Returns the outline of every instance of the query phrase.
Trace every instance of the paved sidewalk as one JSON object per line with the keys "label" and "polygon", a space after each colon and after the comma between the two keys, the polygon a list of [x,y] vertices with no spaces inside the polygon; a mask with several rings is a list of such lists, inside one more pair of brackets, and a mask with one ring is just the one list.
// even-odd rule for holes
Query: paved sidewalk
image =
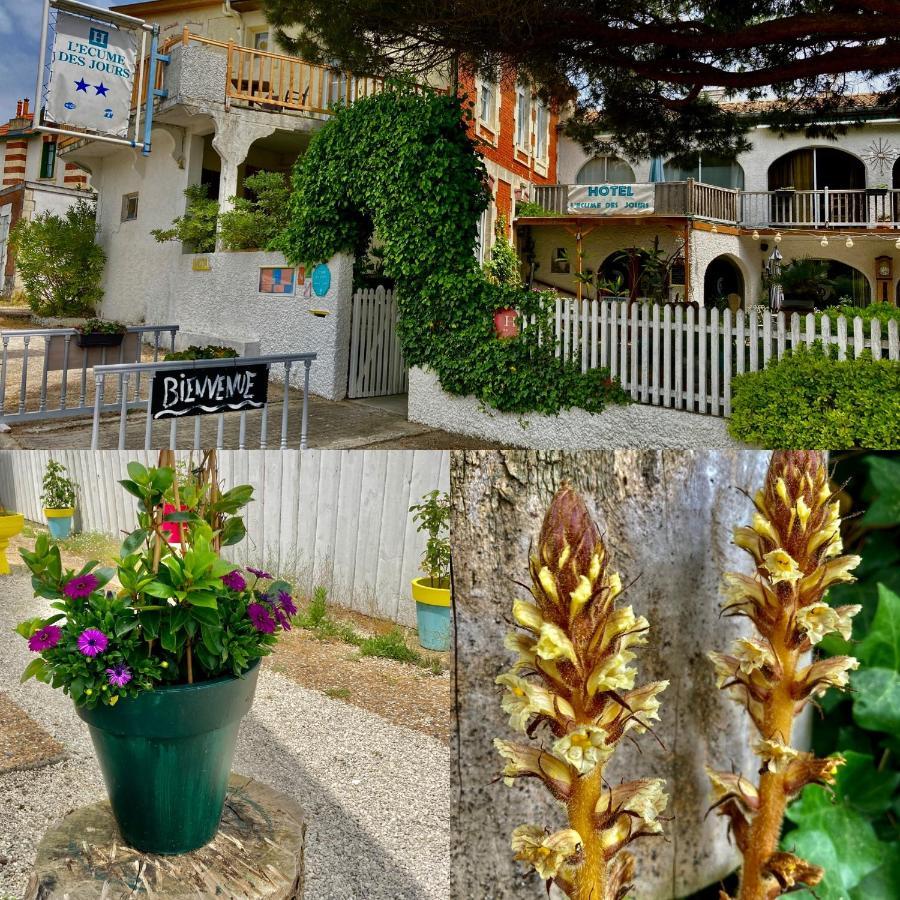
{"label": "paved sidewalk", "polygon": [[[485,449],[501,446],[432,428],[406,420],[406,396],[337,401],[330,401],[311,395],[309,409],[309,447],[323,449]],[[90,448],[92,421],[84,416],[41,423],[14,424],[10,433],[6,435],[2,446],[29,449]],[[136,411],[128,414],[126,430],[126,449],[144,448],[146,420],[145,413]],[[298,448],[300,437],[302,392],[292,390],[289,402],[289,447]],[[280,400],[269,404],[267,443],[270,448],[280,447],[282,404]],[[101,420],[100,449],[114,449],[118,447],[119,415],[108,415]],[[246,446],[251,449],[260,446],[261,412],[247,413]],[[216,447],[218,416],[201,417],[201,446]],[[226,415],[224,445],[226,449],[237,449],[239,445],[239,414]],[[180,421],[177,434],[179,448],[191,449],[194,438],[194,418]],[[166,422],[153,423],[153,448],[168,446],[170,424]],[[270,397],[280,397],[283,390],[280,386],[270,385]]]}
{"label": "paved sidewalk", "polygon": [[[390,723],[366,711],[304,688],[264,667],[253,708],[243,722],[233,769],[287,794],[303,806],[309,822],[306,851],[307,896],[316,900],[445,900],[449,895],[450,749],[434,738]],[[48,613],[50,601],[34,599],[25,568],[17,566],[12,575],[0,580],[5,601],[0,605],[0,689],[59,741],[70,755],[65,761],[32,771],[13,772],[0,776],[3,814],[0,818],[0,895],[21,896],[39,840],[49,825],[71,809],[103,799],[105,793],[86,727],[77,717],[69,697],[33,680],[20,686],[18,676],[33,656],[24,641],[11,631],[18,620]]]}

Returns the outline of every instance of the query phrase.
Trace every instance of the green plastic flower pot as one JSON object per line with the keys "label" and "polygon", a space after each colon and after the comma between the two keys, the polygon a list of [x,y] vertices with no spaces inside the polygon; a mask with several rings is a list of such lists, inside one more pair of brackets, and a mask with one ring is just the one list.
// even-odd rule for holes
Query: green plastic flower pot
{"label": "green plastic flower pot", "polygon": [[119,702],[116,706],[98,705],[94,710],[76,706],[78,716],[88,724],[113,811],[125,843],[141,851],[167,855],[185,854],[205,845],[215,836],[221,818],[240,721],[252,705],[259,669],[259,661],[241,678],[227,677],[191,685],[162,687]]}

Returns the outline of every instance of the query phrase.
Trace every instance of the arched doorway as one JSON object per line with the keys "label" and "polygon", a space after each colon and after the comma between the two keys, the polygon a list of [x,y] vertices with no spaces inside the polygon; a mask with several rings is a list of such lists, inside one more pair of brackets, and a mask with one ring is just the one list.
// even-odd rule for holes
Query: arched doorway
{"label": "arched doorway", "polygon": [[781,267],[781,280],[784,296],[784,309],[789,312],[794,311],[804,313],[833,306],[846,304],[861,307],[867,306],[871,301],[871,285],[864,273],[852,266],[838,260],[804,257],[791,260]]}
{"label": "arched doorway", "polygon": [[737,263],[730,257],[726,255],[720,255],[712,260],[709,264],[704,275],[704,306],[713,306],[720,309],[729,308],[733,311],[737,311],[743,304],[745,296],[745,288],[743,275]]}
{"label": "arched doorway", "polygon": [[[866,169],[862,161],[851,154],[833,147],[808,147],[789,152],[776,159],[768,168],[768,190],[774,193],[771,200],[771,216],[773,224],[866,224],[866,218]],[[824,193],[825,188],[829,189],[828,198]]]}
{"label": "arched doorway", "polygon": [[633,170],[627,162],[615,156],[608,155],[604,156],[598,156],[586,162],[577,173],[576,184],[628,184],[635,183],[635,175]]}

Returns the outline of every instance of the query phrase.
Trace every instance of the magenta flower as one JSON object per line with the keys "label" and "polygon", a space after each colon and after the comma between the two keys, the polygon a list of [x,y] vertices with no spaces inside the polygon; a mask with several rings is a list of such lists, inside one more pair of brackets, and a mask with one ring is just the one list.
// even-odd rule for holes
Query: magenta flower
{"label": "magenta flower", "polygon": [[247,571],[254,575],[257,579],[272,580],[273,576],[265,571],[248,566],[246,567]]}
{"label": "magenta flower", "polygon": [[108,681],[111,686],[119,687],[123,687],[132,680],[132,674],[130,669],[122,663],[118,663],[112,667],[105,670],[108,677]]}
{"label": "magenta flower", "polygon": [[281,590],[278,595],[278,606],[285,611],[286,616],[293,616],[297,614],[297,609],[290,594],[288,592]]}
{"label": "magenta flower", "polygon": [[61,627],[53,625],[47,625],[35,632],[28,640],[29,649],[34,652],[40,652],[55,647],[58,643],[61,637]]}
{"label": "magenta flower", "polygon": [[260,603],[250,603],[247,608],[248,615],[255,629],[260,632],[270,634],[275,631],[275,623],[268,609]]}
{"label": "magenta flower", "polygon": [[282,608],[275,608],[273,611],[276,619],[281,628],[286,631],[291,630],[290,620]]}
{"label": "magenta flower", "polygon": [[222,577],[222,581],[227,588],[234,591],[243,591],[246,587],[246,582],[239,570],[235,570],[223,576]]}
{"label": "magenta flower", "polygon": [[68,581],[64,588],[65,595],[72,599],[80,599],[89,597],[99,585],[99,581],[95,575],[89,573],[84,575],[78,576]]}
{"label": "magenta flower", "polygon": [[95,657],[105,651],[109,642],[108,638],[101,630],[90,628],[82,632],[78,639],[77,644],[79,651],[84,655],[90,657]]}

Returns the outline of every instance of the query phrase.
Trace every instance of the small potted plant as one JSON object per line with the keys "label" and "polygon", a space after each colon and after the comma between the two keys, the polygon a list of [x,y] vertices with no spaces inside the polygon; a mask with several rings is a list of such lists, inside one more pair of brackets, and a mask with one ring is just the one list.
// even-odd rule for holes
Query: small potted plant
{"label": "small potted plant", "polygon": [[70,536],[75,507],[76,486],[68,476],[67,467],[52,459],[47,464],[43,480],[41,499],[50,534],[55,540],[64,540]]}
{"label": "small potted plant", "polygon": [[104,320],[96,318],[91,318],[76,328],[77,334],[76,342],[80,348],[103,347],[116,347],[122,344],[127,328],[125,324],[112,320]]}
{"label": "small potted plant", "polygon": [[418,523],[418,532],[428,532],[428,538],[423,556],[421,569],[426,576],[412,580],[412,595],[416,602],[419,643],[426,649],[444,651],[450,648],[450,613],[451,609],[449,521],[450,507],[448,494],[435,490],[422,497],[422,502],[409,508],[413,514],[413,521]]}
{"label": "small potted plant", "polygon": [[[87,723],[123,841],[143,852],[172,855],[190,852],[211,841],[219,827],[239,725],[253,702],[260,658],[268,654],[296,611],[289,586],[256,569],[241,570],[219,556],[220,547],[240,540],[246,533],[238,510],[250,500],[252,489],[244,485],[222,493],[214,480],[215,464],[213,460],[181,490],[172,467],[147,468],[133,461],[121,486],[139,500],[138,528],[124,539],[117,568],[100,568],[92,561],[78,571],[63,569],[59,548],[44,534],[37,538],[34,551],[20,551],[32,574],[36,596],[52,601],[50,613],[21,623],[16,629],[36,655],[22,678],[34,677],[71,695],[80,718]],[[178,549],[170,545],[164,524],[181,524]],[[115,594],[105,589],[115,574],[121,587]],[[167,502],[180,511],[165,513]]]}
{"label": "small potted plant", "polygon": [[10,539],[20,533],[24,527],[24,515],[6,509],[0,501],[0,575],[10,574],[10,568],[6,553]]}

